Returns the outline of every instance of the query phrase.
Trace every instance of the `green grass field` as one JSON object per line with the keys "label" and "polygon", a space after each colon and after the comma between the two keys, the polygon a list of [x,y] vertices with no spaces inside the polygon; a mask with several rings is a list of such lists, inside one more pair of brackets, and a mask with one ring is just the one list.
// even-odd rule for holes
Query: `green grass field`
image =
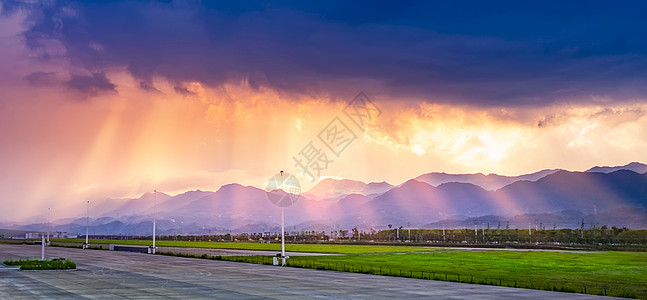
{"label": "green grass field", "polygon": [[611,252],[569,253],[530,251],[526,252],[512,251],[487,251],[483,252],[465,251],[398,254],[345,255],[306,257],[291,257],[288,262],[293,266],[408,277],[445,280],[560,291],[583,293],[605,295],[614,296],[647,298],[647,252]]}
{"label": "green grass field", "polygon": [[[318,244],[286,244],[286,251],[297,252],[322,253],[344,254],[361,253],[377,253],[400,252],[427,252],[438,251],[440,248],[412,246],[350,245]],[[156,241],[156,246],[161,247],[182,247],[203,248],[226,249],[251,250],[268,251],[281,251],[281,243],[275,243],[268,244],[258,243],[236,242],[198,242],[176,241]],[[130,240],[89,240],[89,244],[111,244],[134,245],[152,245],[152,241]],[[55,242],[67,242],[84,243],[86,240],[78,239],[56,239]]]}

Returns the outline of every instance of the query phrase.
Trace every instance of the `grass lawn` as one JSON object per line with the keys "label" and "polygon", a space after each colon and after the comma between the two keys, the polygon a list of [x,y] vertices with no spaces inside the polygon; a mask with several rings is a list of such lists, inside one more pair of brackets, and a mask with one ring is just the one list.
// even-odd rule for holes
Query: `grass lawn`
{"label": "grass lawn", "polygon": [[48,259],[44,260],[34,259],[22,259],[16,260],[8,259],[4,261],[4,264],[8,266],[20,266],[20,270],[57,270],[72,269],[76,269],[76,264],[69,259],[58,258],[56,259]]}
{"label": "grass lawn", "polygon": [[[426,247],[420,246],[412,246],[350,245],[318,244],[286,244],[286,251],[293,252],[327,253],[342,254],[365,253],[407,252],[431,252],[440,250],[441,248]],[[275,243],[267,244],[259,243],[237,242],[201,242],[179,241],[156,241],[156,246],[161,247],[183,247],[202,248],[229,249],[248,250],[281,251],[281,243]],[[89,240],[89,244],[111,244],[134,245],[152,245],[152,241],[130,240]],[[61,239],[53,241],[85,243],[84,239]]]}
{"label": "grass lawn", "polygon": [[292,257],[287,261],[291,266],[324,269],[429,279],[434,279],[509,286],[570,292],[605,295],[614,296],[647,298],[647,252],[599,252],[581,253],[497,251],[476,252],[470,251],[455,251],[450,252],[397,254],[345,255],[306,257]]}

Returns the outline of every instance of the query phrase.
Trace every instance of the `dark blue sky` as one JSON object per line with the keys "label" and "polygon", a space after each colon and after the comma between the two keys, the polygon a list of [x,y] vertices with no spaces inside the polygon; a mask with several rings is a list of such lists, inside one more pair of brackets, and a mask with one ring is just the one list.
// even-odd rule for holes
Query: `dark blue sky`
{"label": "dark blue sky", "polygon": [[[563,101],[590,101],[603,98],[612,101],[645,99],[647,94],[647,1],[545,1],[529,3],[525,1],[431,1],[364,2],[328,1],[316,4],[298,1],[227,3],[161,2],[105,1],[89,2],[58,1],[48,4],[28,4],[35,25],[26,35],[30,47],[39,48],[44,36],[62,40],[74,65],[92,71],[96,76],[76,79],[70,88],[114,88],[101,74],[106,68],[125,65],[146,87],[153,76],[163,76],[174,82],[197,80],[214,86],[230,80],[248,79],[253,86],[268,86],[286,94],[323,94],[337,97],[363,89],[392,98],[495,106],[541,105]],[[24,8],[24,3],[4,2],[5,13]]]}

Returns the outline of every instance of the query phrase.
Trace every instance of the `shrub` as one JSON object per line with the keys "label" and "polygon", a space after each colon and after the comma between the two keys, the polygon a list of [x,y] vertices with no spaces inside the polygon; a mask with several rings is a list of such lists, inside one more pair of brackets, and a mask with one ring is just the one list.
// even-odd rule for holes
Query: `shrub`
{"label": "shrub", "polygon": [[4,261],[4,265],[15,266],[20,266],[20,270],[57,270],[72,269],[76,269],[76,264],[72,260],[63,258],[56,258],[54,259],[39,260],[37,259],[24,259],[14,260],[8,259]]}

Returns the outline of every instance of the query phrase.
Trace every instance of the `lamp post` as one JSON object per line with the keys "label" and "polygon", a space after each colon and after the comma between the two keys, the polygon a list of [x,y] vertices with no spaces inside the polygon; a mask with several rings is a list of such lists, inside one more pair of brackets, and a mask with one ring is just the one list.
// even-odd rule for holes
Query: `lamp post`
{"label": "lamp post", "polygon": [[483,223],[482,226],[482,239],[484,243],[485,241],[485,223]]}
{"label": "lamp post", "polygon": [[83,245],[83,249],[87,249],[89,245],[89,236],[88,238],[89,232],[89,201],[88,199],[86,206],[86,227],[85,244]]}
{"label": "lamp post", "polygon": [[529,235],[532,235],[531,228],[531,224],[529,221],[528,225]]}
{"label": "lamp post", "polygon": [[[281,258],[282,265],[286,265],[286,262],[289,257],[285,254],[285,207],[294,204],[299,197],[300,189],[300,185],[297,179],[289,173],[282,170],[280,172],[272,176],[267,184],[266,189],[268,200],[281,209],[281,252],[273,260],[273,265],[278,265],[278,258]],[[287,191],[283,189],[287,187]]]}
{"label": "lamp post", "polygon": [[443,242],[447,241],[446,240],[445,231],[445,225],[443,224],[442,232],[443,236]]}
{"label": "lamp post", "polygon": [[43,233],[41,236],[41,261],[44,261],[45,259],[45,237]]}
{"label": "lamp post", "polygon": [[153,225],[152,247],[150,252],[151,254],[155,254],[156,246],[156,190],[154,190],[154,208]]}
{"label": "lamp post", "polygon": [[[286,261],[285,248],[285,238],[284,219],[285,219],[284,212],[285,204],[281,205],[281,223],[282,221],[281,228],[282,229],[281,236],[281,246],[282,250],[281,255],[282,261],[282,265],[285,265]],[[284,171],[282,170],[280,171],[281,183],[281,190],[283,190],[283,181],[282,176]]]}
{"label": "lamp post", "polygon": [[50,243],[50,222],[51,208],[48,207],[48,211],[47,226],[47,238],[46,245],[49,245]]}

